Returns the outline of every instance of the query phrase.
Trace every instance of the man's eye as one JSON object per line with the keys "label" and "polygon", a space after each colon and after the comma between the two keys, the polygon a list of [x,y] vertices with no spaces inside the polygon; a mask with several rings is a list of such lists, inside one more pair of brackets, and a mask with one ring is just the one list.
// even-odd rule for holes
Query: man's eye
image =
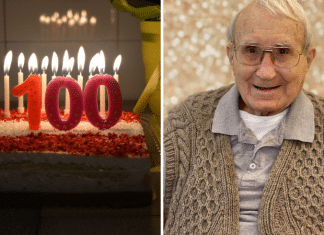
{"label": "man's eye", "polygon": [[277,53],[282,55],[287,54],[291,53],[290,52],[290,49],[288,48],[277,48]]}
{"label": "man's eye", "polygon": [[253,46],[248,46],[245,48],[245,52],[250,54],[254,54],[259,52],[258,48]]}

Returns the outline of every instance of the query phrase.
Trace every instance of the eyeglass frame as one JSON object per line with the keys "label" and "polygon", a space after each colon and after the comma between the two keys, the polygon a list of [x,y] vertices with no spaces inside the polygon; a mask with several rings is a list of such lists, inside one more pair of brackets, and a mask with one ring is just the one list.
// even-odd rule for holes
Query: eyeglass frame
{"label": "eyeglass frame", "polygon": [[[267,52],[271,53],[271,58],[272,56],[275,65],[281,68],[292,68],[297,66],[300,60],[300,55],[302,55],[305,53],[300,52],[296,49],[291,47],[285,47],[281,46],[273,47],[267,47],[270,48],[274,48],[271,50],[264,50],[264,48],[262,46],[250,44],[240,44],[240,45],[236,47],[234,44],[233,46],[235,54],[235,56],[238,62],[244,65],[250,66],[254,66],[257,65],[262,62],[263,58],[264,58],[265,52]],[[246,45],[254,46],[258,47],[262,49],[262,54],[258,63],[253,65],[247,64],[242,63],[238,58],[236,52],[237,50],[235,49],[241,47],[239,46],[243,46]],[[275,58],[273,53],[273,49],[276,48],[289,48],[294,50],[298,52],[298,59],[297,63],[293,66],[288,67],[284,66],[285,67],[280,66],[275,63]],[[306,50],[305,49],[305,47],[303,47],[302,51]]]}

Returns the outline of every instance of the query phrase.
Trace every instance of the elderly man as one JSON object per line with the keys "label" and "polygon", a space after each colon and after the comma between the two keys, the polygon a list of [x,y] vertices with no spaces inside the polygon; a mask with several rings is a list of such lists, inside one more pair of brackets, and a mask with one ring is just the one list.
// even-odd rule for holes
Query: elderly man
{"label": "elderly man", "polygon": [[226,235],[233,234],[248,235],[265,234],[324,234],[324,162],[323,155],[324,99],[302,90],[306,74],[316,54],[315,48],[311,46],[310,26],[303,9],[295,0],[256,0],[251,3],[234,18],[228,29],[228,41],[227,52],[235,78],[235,84],[218,90],[203,92],[191,96],[171,111],[164,124],[165,200],[165,234],[219,234]]}

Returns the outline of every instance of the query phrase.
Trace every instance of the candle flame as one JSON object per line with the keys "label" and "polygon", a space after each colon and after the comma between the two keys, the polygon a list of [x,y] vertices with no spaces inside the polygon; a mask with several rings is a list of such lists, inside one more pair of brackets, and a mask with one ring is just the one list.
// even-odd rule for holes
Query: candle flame
{"label": "candle flame", "polygon": [[24,66],[25,58],[23,53],[20,53],[18,59],[18,69],[21,70],[22,70]]}
{"label": "candle flame", "polygon": [[34,73],[34,72],[36,73],[38,68],[37,59],[35,53],[31,53],[33,54],[30,56],[28,64],[29,70],[30,73]]}
{"label": "candle flame", "polygon": [[9,51],[6,56],[5,58],[4,65],[4,74],[9,74],[9,72],[12,60],[12,51]]}
{"label": "candle flame", "polygon": [[97,22],[97,21],[96,17],[92,16],[90,19],[90,23],[93,27]]}
{"label": "candle flame", "polygon": [[62,72],[63,74],[66,73],[69,65],[69,57],[67,49],[64,53],[63,60],[62,68]]}
{"label": "candle flame", "polygon": [[58,57],[56,53],[57,52],[53,52],[52,61],[52,73],[55,75],[57,73],[58,69]]}
{"label": "candle flame", "polygon": [[72,18],[73,17],[73,13],[71,9],[67,11],[67,16],[68,18]]}
{"label": "candle flame", "polygon": [[121,55],[118,55],[115,60],[113,67],[114,72],[116,73],[119,69],[121,62],[122,58]]}
{"label": "candle flame", "polygon": [[81,46],[78,53],[78,72],[80,73],[84,70],[85,56],[85,52],[83,47]]}
{"label": "candle flame", "polygon": [[64,17],[63,15],[61,19],[63,23],[66,23],[67,21],[67,16],[64,15]]}
{"label": "candle flame", "polygon": [[103,51],[101,50],[98,58],[96,59],[98,59],[97,64],[98,62],[98,69],[100,73],[104,73],[105,71],[105,57]]}
{"label": "candle flame", "polygon": [[45,23],[45,19],[46,17],[43,13],[40,17],[39,21],[41,22],[39,23]]}
{"label": "candle flame", "polygon": [[49,60],[48,56],[45,56],[42,61],[42,66],[41,67],[44,73],[46,71],[48,66]]}
{"label": "candle flame", "polygon": [[71,57],[69,60],[68,72],[72,72],[74,65],[75,60],[74,57]]}
{"label": "candle flame", "polygon": [[91,74],[96,70],[98,61],[99,53],[97,53],[91,60],[89,66],[89,73]]}
{"label": "candle flame", "polygon": [[81,16],[84,17],[88,16],[87,15],[87,11],[86,10],[82,10],[81,12]]}

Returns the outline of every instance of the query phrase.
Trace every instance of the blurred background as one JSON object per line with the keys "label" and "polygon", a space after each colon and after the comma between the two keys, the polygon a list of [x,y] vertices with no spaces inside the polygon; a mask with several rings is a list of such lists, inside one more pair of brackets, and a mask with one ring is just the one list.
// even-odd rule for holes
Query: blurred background
{"label": "blurred background", "polygon": [[[249,0],[204,0],[200,1],[192,0],[164,0],[164,43],[163,47],[164,53],[164,76],[163,80],[164,90],[163,99],[164,103],[163,118],[167,116],[168,110],[175,105],[178,104],[191,94],[202,91],[219,88],[219,87],[233,83],[234,79],[226,53],[226,30],[228,25],[234,16],[245,6],[251,1]],[[324,69],[323,65],[324,61],[323,55],[324,45],[324,0],[299,0],[298,2],[303,6],[313,27],[314,43],[317,49],[317,55],[308,73],[304,88],[324,97]]]}
{"label": "blurred background", "polygon": [[[28,67],[28,60],[32,53],[36,54],[38,62],[38,73],[42,73],[41,62],[45,56],[49,56],[49,65],[46,71],[48,83],[51,79],[52,73],[51,65],[53,52],[57,52],[59,63],[58,76],[62,75],[63,52],[68,49],[69,57],[74,57],[75,61],[71,76],[76,79],[78,75],[77,62],[79,48],[83,45],[85,52],[85,65],[82,73],[84,86],[89,77],[89,65],[91,58],[102,50],[105,56],[106,73],[113,76],[113,63],[118,55],[122,54],[122,60],[119,72],[119,82],[124,100],[137,100],[145,87],[145,71],[142,56],[142,48],[140,26],[140,20],[133,17],[128,13],[119,13],[108,0],[95,0],[91,1],[83,0],[74,1],[60,0],[35,0],[29,1],[9,0],[0,0],[0,10],[1,14],[0,21],[0,62],[3,69],[5,55],[11,49],[13,54],[10,72],[10,92],[18,83],[18,57],[21,52],[25,55],[25,63],[22,71],[26,80],[29,74]],[[0,81],[0,103],[4,98],[4,83]],[[10,100],[16,101],[19,99],[11,95]],[[60,97],[64,99],[64,92],[60,92]],[[94,74],[99,74],[97,69]],[[25,102],[28,95],[25,95]]]}

